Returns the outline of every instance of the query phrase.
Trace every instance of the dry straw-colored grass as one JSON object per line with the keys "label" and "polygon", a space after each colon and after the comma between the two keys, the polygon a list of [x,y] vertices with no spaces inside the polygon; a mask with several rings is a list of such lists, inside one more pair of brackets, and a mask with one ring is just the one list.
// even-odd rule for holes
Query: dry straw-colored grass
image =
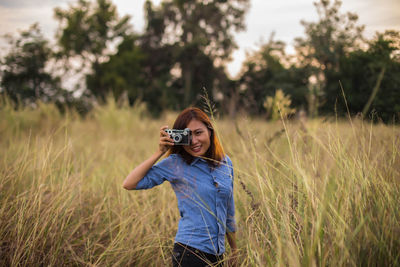
{"label": "dry straw-colored grass", "polygon": [[[36,110],[26,109],[15,111],[7,104],[2,104],[0,112],[0,266],[164,266],[170,264],[170,254],[179,216],[173,191],[167,183],[148,191],[126,191],[121,188],[122,181],[131,169],[150,155],[157,147],[159,126],[166,124],[172,125],[176,114],[169,113],[157,121],[146,117],[143,106],[117,108],[113,103],[96,109],[83,120],[71,112],[61,116],[53,105],[42,105]],[[374,125],[358,120],[324,122],[320,120],[268,122],[243,117],[235,121],[217,119],[216,124],[225,149],[232,159],[235,167],[235,196],[241,266],[394,266],[400,264],[400,148],[400,130],[398,126]]]}

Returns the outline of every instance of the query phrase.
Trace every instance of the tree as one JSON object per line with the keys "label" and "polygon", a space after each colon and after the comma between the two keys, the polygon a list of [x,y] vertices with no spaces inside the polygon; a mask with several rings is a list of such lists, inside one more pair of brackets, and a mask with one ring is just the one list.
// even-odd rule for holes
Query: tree
{"label": "tree", "polygon": [[[233,37],[233,31],[244,30],[244,16],[249,4],[249,0],[213,0],[209,1],[191,0],[171,0],[162,2],[160,9],[150,11],[161,15],[156,16],[163,19],[163,25],[168,25],[163,30],[162,38],[160,41],[164,44],[168,44],[174,46],[174,54],[177,64],[174,66],[180,70],[183,90],[183,105],[186,106],[196,100],[196,94],[194,88],[201,89],[204,85],[209,91],[213,84],[214,77],[208,77],[208,84],[203,81],[211,74],[214,66],[222,66],[228,60],[231,53],[235,47],[235,43]],[[202,77],[199,78],[195,76],[201,73]]]}
{"label": "tree", "polygon": [[87,76],[87,83],[89,88],[105,88],[105,91],[112,92],[117,99],[127,97],[131,105],[139,100],[145,102],[150,112],[156,116],[163,110],[178,102],[175,98],[175,95],[171,89],[173,81],[170,71],[173,66],[172,46],[168,45],[162,44],[161,39],[165,28],[164,21],[160,13],[153,11],[152,5],[149,1],[145,3],[146,27],[145,31],[142,35],[134,34],[125,35],[115,54],[110,55],[108,59],[99,64],[97,72]]}
{"label": "tree", "polygon": [[[340,75],[349,109],[351,114],[363,113],[365,117],[369,116],[371,112],[375,113],[382,119],[387,122],[393,119],[393,116],[400,116],[400,107],[399,103],[400,95],[400,59],[398,55],[400,54],[400,33],[395,31],[387,31],[383,34],[379,33],[373,40],[369,41],[369,46],[367,50],[360,49],[350,53],[348,57],[342,59]],[[343,102],[338,102],[337,109],[339,113],[344,113],[348,111]]]}
{"label": "tree", "polygon": [[268,95],[273,95],[276,89],[280,88],[277,81],[280,80],[280,76],[284,75],[285,68],[281,63],[280,59],[285,56],[285,45],[282,41],[273,41],[273,36],[272,34],[270,40],[265,44],[261,46],[259,51],[254,52],[253,54],[249,55],[244,64],[244,71],[239,81],[241,90],[245,92],[246,96],[244,104],[249,112],[255,115],[262,114],[264,109],[264,101]]}
{"label": "tree", "polygon": [[95,72],[87,75],[87,84],[89,89],[102,88],[105,95],[101,97],[106,97],[106,93],[112,93],[116,100],[123,98],[125,94],[132,103],[136,100],[143,99],[144,78],[142,69],[146,56],[137,44],[137,38],[135,35],[125,36],[125,37],[121,44],[118,47],[116,54],[109,56],[108,60],[98,65]]}
{"label": "tree", "polygon": [[142,52],[147,55],[142,67],[144,74],[146,87],[144,87],[143,100],[145,100],[153,115],[158,115],[162,110],[169,109],[182,109],[179,105],[182,101],[179,97],[179,90],[175,90],[178,88],[176,74],[174,74],[174,66],[176,62],[173,45],[164,43],[162,40],[167,26],[165,23],[162,12],[155,8],[150,1],[146,1],[144,7],[145,11],[146,25],[144,34],[140,36],[139,41]]}
{"label": "tree", "polygon": [[[60,23],[57,35],[58,43],[60,47],[59,55],[60,59],[64,57],[77,59],[81,61],[81,66],[77,72],[87,71],[85,67],[90,67],[90,71],[92,75],[99,76],[97,72],[101,72],[100,68],[100,64],[106,61],[111,53],[111,48],[123,39],[125,35],[131,34],[131,26],[129,23],[130,16],[126,16],[119,18],[115,6],[108,0],[98,0],[94,2],[79,0],[75,6],[71,5],[69,9],[63,10],[59,8],[55,8],[55,17]],[[110,91],[110,87],[92,87],[88,86],[88,89],[99,99],[104,102],[107,95]]]}
{"label": "tree", "polygon": [[10,37],[10,45],[11,49],[2,61],[2,65],[1,69],[2,75],[1,85],[4,89],[5,93],[11,98],[14,103],[24,105],[31,104],[39,100],[46,102],[55,101],[64,102],[65,98],[68,94],[66,91],[61,89],[60,81],[59,77],[54,77],[51,73],[46,70],[48,63],[52,56],[52,52],[47,41],[43,36],[37,24],[33,24],[27,31],[23,31],[18,38]]}
{"label": "tree", "polygon": [[[330,0],[321,0],[315,4],[319,17],[319,22],[310,22],[302,21],[301,23],[305,28],[306,38],[296,38],[296,47],[299,64],[304,67],[315,68],[314,78],[316,77],[323,94],[322,104],[325,112],[333,112],[337,97],[341,97],[338,74],[340,71],[341,58],[345,57],[352,51],[358,49],[362,41],[362,34],[364,27],[357,25],[358,16],[354,13],[349,12],[345,14],[340,14],[341,1],[334,0],[332,4]],[[315,96],[320,98],[320,95]]]}
{"label": "tree", "polygon": [[248,56],[244,64],[243,72],[239,80],[239,88],[245,96],[242,99],[243,105],[251,114],[260,115],[265,113],[265,108],[264,101],[269,96],[271,97],[275,95],[277,89],[281,89],[284,93],[289,95],[292,100],[292,105],[299,108],[306,106],[306,95],[309,71],[305,68],[297,68],[294,64],[290,64],[291,58],[285,54],[285,43],[281,41],[275,41],[272,34],[270,40],[261,46],[259,50]]}

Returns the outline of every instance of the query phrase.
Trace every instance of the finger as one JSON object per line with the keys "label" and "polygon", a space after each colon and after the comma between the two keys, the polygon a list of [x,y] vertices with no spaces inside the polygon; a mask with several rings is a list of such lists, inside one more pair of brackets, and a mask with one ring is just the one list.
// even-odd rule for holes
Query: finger
{"label": "finger", "polygon": [[161,141],[174,142],[174,140],[168,135],[161,137],[160,138]]}
{"label": "finger", "polygon": [[172,146],[175,144],[172,142],[162,141],[161,140],[160,145],[167,146]]}
{"label": "finger", "polygon": [[162,137],[161,136],[160,141],[174,143],[174,142],[175,141],[168,136],[164,136],[166,137]]}
{"label": "finger", "polygon": [[164,131],[169,128],[168,127],[168,126],[164,126],[160,128],[160,136],[167,136],[168,134]]}
{"label": "finger", "polygon": [[161,130],[160,133],[160,137],[164,137],[169,135],[165,132],[165,131]]}

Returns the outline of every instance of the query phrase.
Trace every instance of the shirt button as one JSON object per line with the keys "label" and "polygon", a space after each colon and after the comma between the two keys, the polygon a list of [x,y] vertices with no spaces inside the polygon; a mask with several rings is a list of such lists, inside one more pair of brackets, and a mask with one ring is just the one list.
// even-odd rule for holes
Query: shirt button
{"label": "shirt button", "polygon": [[217,182],[214,182],[214,185],[217,189],[218,187],[219,186]]}

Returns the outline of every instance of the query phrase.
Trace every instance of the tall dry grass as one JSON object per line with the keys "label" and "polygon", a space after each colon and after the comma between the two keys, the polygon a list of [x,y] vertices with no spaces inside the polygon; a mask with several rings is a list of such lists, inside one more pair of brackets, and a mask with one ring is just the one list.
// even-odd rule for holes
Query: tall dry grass
{"label": "tall dry grass", "polygon": [[[148,118],[143,106],[117,108],[112,102],[106,106],[97,108],[84,119],[71,112],[61,116],[53,105],[42,105],[36,110],[25,109],[14,111],[9,104],[3,103],[0,109],[0,266],[164,266],[170,264],[170,254],[179,216],[173,191],[167,183],[148,191],[125,191],[120,184],[132,168],[149,156],[157,147],[159,126],[166,124],[172,125],[175,115],[170,113],[157,120]],[[270,123],[243,117],[234,122],[222,119],[216,121],[222,142],[235,167],[235,196],[241,266],[394,266],[400,264],[400,135],[399,126],[373,125],[359,120],[326,122],[315,120],[306,122],[290,121]]]}

